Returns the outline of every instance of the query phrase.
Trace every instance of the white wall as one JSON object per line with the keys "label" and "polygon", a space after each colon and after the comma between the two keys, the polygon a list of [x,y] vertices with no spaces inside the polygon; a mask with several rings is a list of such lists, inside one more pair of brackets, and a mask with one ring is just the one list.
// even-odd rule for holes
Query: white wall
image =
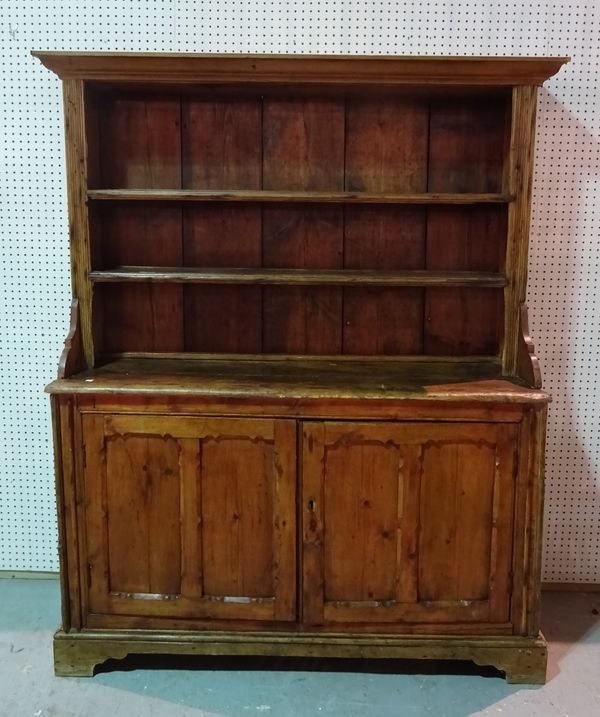
{"label": "white wall", "polygon": [[600,307],[598,276],[600,253],[600,98],[597,82],[600,45],[600,2],[577,0],[561,2],[487,0],[416,2],[320,0],[289,2],[170,0],[132,0],[19,2],[0,0],[2,60],[0,193],[1,258],[0,273],[0,570],[52,570],[57,568],[49,407],[41,389],[53,376],[68,322],[69,284],[60,82],[28,55],[31,49],[245,52],[522,55],[572,55],[573,61],[541,91],[537,147],[529,294],[531,329],[544,370],[545,386],[554,395],[548,433],[545,580],[600,582],[600,480],[598,476],[600,437],[600,383],[599,379]]}

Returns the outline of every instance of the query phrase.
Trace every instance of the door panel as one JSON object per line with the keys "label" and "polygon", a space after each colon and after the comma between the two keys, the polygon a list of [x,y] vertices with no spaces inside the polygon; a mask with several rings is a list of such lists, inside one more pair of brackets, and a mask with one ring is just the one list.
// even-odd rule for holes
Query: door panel
{"label": "door panel", "polygon": [[111,518],[107,522],[108,559],[111,590],[115,592],[175,595],[181,593],[181,535],[179,529],[180,507],[179,448],[177,441],[170,437],[136,437],[126,435],[113,437],[106,442],[106,513]]}
{"label": "door panel", "polygon": [[326,517],[326,537],[323,550],[325,575],[327,575],[326,596],[327,600],[376,601],[394,600],[395,595],[395,574],[389,568],[395,564],[397,547],[398,464],[399,460],[398,450],[394,445],[384,447],[362,444],[331,451],[327,461],[327,477],[324,484],[324,513]]}
{"label": "door panel", "polygon": [[421,484],[419,567],[419,595],[422,600],[485,600],[489,590],[493,487],[495,446],[487,443],[473,444],[450,443],[430,446],[424,451]]}
{"label": "door panel", "polygon": [[194,618],[296,620],[295,507],[295,423],[291,421],[219,419],[180,417],[83,414],[82,424],[85,447],[84,487],[89,609],[93,613]]}
{"label": "door panel", "polygon": [[326,423],[303,423],[302,471],[303,559],[303,619],[306,624],[353,623],[393,623],[506,622],[509,618],[509,580],[517,427],[494,424]]}
{"label": "door panel", "polygon": [[[273,446],[264,442],[255,442],[246,438],[235,438],[228,441],[207,440],[202,445],[201,470],[202,502],[201,517],[203,528],[202,554],[204,591],[212,595],[267,597],[273,594],[272,564],[273,560],[273,493],[269,467],[272,463]],[[221,473],[231,476],[229,481],[223,481]]]}

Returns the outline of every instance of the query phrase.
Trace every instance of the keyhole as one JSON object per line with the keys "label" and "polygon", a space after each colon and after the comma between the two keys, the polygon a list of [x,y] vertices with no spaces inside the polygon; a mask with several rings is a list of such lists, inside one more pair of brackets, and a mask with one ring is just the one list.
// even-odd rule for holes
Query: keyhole
{"label": "keyhole", "polygon": [[308,499],[307,507],[310,512],[314,512],[316,508],[316,501],[312,499],[310,499],[309,501]]}

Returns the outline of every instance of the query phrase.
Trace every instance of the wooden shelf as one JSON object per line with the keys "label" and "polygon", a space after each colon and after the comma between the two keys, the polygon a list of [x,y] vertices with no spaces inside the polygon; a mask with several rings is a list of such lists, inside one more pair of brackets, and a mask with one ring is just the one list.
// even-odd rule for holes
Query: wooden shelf
{"label": "wooden shelf", "polygon": [[119,201],[159,201],[228,202],[300,203],[342,203],[435,205],[501,204],[513,201],[514,195],[503,193],[385,193],[351,192],[270,191],[266,190],[207,190],[185,189],[174,190],[158,189],[89,189],[87,195],[90,200]]}
{"label": "wooden shelf", "polygon": [[348,285],[402,287],[426,286],[431,287],[475,287],[500,288],[508,285],[505,275],[489,272],[453,271],[428,271],[424,270],[400,271],[355,270],[351,269],[325,270],[241,268],[183,268],[161,267],[131,267],[119,267],[108,270],[97,270],[89,272],[89,279],[96,283],[148,282],[205,284],[298,285]]}
{"label": "wooden shelf", "polygon": [[441,357],[436,361],[424,361],[417,357],[411,360],[401,359],[382,362],[375,356],[370,360],[337,360],[277,359],[245,360],[229,359],[129,358],[115,359],[95,369],[85,371],[70,378],[55,381],[46,388],[49,393],[128,393],[140,394],[199,395],[218,397],[296,399],[382,400],[388,402],[393,400],[498,401],[513,403],[548,402],[548,395],[542,391],[530,389],[502,376],[501,367],[497,360],[468,358],[460,361]]}

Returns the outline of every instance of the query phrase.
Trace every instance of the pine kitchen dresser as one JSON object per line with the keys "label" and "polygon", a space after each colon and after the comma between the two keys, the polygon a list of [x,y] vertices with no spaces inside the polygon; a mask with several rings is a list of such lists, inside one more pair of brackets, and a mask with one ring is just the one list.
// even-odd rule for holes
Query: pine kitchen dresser
{"label": "pine kitchen dresser", "polygon": [[498,667],[511,682],[544,682],[547,648],[539,630],[544,443],[547,404],[524,309],[537,88],[569,58],[343,57],[34,52],[63,81],[73,297],[71,324],[56,381],[50,384],[55,445],[62,589],[62,628],[55,634],[55,668],[58,675],[91,675],[97,664],[132,653],[461,659]]}

